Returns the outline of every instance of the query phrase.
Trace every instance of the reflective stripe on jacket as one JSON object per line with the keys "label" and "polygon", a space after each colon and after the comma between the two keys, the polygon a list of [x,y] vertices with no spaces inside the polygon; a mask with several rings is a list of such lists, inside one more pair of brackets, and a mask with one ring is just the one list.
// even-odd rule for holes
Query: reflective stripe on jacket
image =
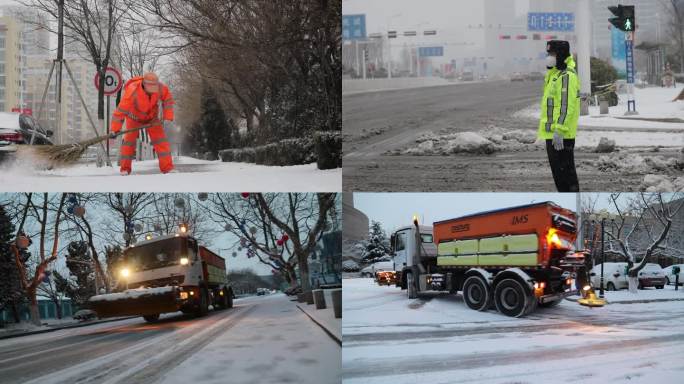
{"label": "reflective stripe on jacket", "polygon": [[571,55],[565,61],[567,68],[561,71],[554,67],[546,72],[545,82],[541,104],[541,110],[538,137],[545,140],[553,138],[554,132],[559,132],[565,139],[575,139],[580,109],[580,84],[579,79],[576,73],[576,65]]}

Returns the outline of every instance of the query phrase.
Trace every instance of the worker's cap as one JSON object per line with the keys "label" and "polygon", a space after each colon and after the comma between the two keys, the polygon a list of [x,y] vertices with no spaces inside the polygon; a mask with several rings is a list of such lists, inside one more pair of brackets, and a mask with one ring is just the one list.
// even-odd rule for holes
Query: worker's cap
{"label": "worker's cap", "polygon": [[153,72],[149,72],[143,75],[143,84],[146,92],[149,93],[155,93],[159,91],[159,80],[157,75]]}
{"label": "worker's cap", "polygon": [[562,57],[566,57],[570,55],[570,46],[568,41],[558,40],[551,40],[547,42],[546,49],[547,53],[556,53],[556,55]]}

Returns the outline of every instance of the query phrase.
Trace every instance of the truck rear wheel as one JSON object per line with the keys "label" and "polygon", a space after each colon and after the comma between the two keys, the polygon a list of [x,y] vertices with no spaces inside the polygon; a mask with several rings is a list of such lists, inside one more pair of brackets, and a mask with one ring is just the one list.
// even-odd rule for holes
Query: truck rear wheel
{"label": "truck rear wheel", "polygon": [[159,314],[154,314],[152,315],[147,315],[143,316],[144,320],[149,323],[153,323],[157,322],[160,316]]}
{"label": "truck rear wheel", "polygon": [[406,277],[407,287],[407,294],[409,299],[413,299],[417,298],[417,294],[416,287],[413,275],[413,273],[407,273]]}
{"label": "truck rear wheel", "polygon": [[491,295],[490,296],[489,288],[485,281],[479,275],[473,275],[466,279],[463,286],[463,297],[466,304],[471,310],[484,311],[489,308]]}
{"label": "truck rear wheel", "polygon": [[536,304],[536,298],[532,297],[528,291],[519,280],[512,278],[505,278],[496,285],[494,292],[494,299],[497,310],[504,315],[512,317],[521,317],[532,310],[536,307],[531,301],[532,299]]}

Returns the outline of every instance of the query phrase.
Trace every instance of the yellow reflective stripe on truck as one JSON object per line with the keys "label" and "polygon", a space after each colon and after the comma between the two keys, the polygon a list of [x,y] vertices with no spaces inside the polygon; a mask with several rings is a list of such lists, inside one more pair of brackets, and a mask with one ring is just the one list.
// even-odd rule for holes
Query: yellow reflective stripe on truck
{"label": "yellow reflective stripe on truck", "polygon": [[438,251],[437,266],[505,266],[509,265],[530,266],[536,265],[539,247],[537,234],[527,234],[525,235],[515,235],[445,242],[438,245]]}

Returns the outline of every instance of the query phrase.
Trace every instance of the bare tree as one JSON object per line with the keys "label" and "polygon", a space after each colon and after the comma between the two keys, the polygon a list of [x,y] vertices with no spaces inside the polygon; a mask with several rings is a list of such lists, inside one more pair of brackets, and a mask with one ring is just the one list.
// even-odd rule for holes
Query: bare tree
{"label": "bare tree", "polygon": [[[62,309],[63,300],[65,296],[64,292],[58,289],[54,276],[38,286],[37,291],[42,295],[50,299],[55,305],[56,311],[56,315],[57,319],[62,319],[63,315],[63,307]],[[65,275],[62,270],[55,270],[53,269],[52,273],[56,272],[62,275]]]}
{"label": "bare tree", "polygon": [[[25,202],[19,204],[23,206],[19,217],[20,223],[17,229],[17,237],[22,236],[27,219],[34,220],[39,228],[37,236],[39,243],[38,259],[31,277],[26,264],[16,243],[11,246],[20,275],[22,286],[26,293],[29,303],[31,322],[36,325],[40,325],[40,317],[36,295],[37,291],[45,276],[45,272],[49,265],[57,259],[60,230],[60,226],[63,216],[63,209],[67,194],[61,194],[55,206],[51,207],[51,198],[48,193],[42,194],[42,201],[36,202],[32,193],[25,195]],[[48,241],[52,241],[52,246],[48,254],[46,246]],[[49,226],[53,226],[51,234],[49,231]]]}
{"label": "bare tree", "polygon": [[[64,36],[67,44],[72,43],[77,43],[76,51],[94,64],[99,75],[98,108],[99,127],[104,127],[104,90],[105,72],[110,63],[119,25],[123,18],[128,14],[130,6],[129,2],[121,0],[75,0],[71,1],[49,0],[17,0],[22,4],[48,14],[54,19],[58,19],[60,3],[63,3]],[[50,23],[40,26],[53,33],[59,33]]]}
{"label": "bare tree", "polygon": [[661,4],[664,9],[666,14],[670,15],[670,18],[667,23],[668,29],[677,47],[680,63],[680,72],[684,72],[684,1],[680,0],[661,0]]}
{"label": "bare tree", "polygon": [[[225,229],[238,237],[243,248],[250,248],[253,256],[257,257],[259,261],[284,274],[289,283],[293,285],[300,285],[304,292],[310,291],[308,260],[322,234],[330,227],[329,213],[336,203],[336,193],[308,194],[304,193],[250,194],[245,197],[234,194],[216,194],[211,196],[209,209],[217,223],[225,225]],[[299,270],[299,282],[296,276],[295,267]]]}
{"label": "bare tree", "polygon": [[[609,251],[625,259],[628,263],[628,279],[630,292],[636,293],[638,284],[638,273],[643,269],[647,262],[657,251],[668,248],[666,240],[671,229],[674,217],[684,208],[684,195],[678,194],[672,194],[668,202],[664,197],[663,193],[650,194],[646,193],[640,193],[637,198],[633,199],[627,203],[620,203],[619,194],[611,194],[611,202],[617,213],[617,219],[611,231],[606,231],[606,235],[610,238]],[[645,236],[647,240],[640,245],[635,239],[638,235]]]}

